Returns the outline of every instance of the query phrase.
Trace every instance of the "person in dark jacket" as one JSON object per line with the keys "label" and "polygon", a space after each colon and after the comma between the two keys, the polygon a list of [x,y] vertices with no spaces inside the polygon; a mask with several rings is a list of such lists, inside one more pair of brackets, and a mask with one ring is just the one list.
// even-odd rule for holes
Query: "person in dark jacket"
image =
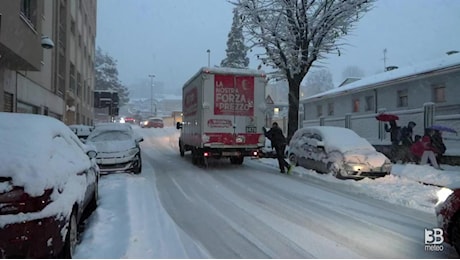
{"label": "person in dark jacket", "polygon": [[412,162],[416,161],[412,155],[410,148],[414,142],[413,137],[413,129],[416,125],[416,123],[412,121],[410,121],[407,126],[403,127],[401,130],[401,144],[400,148],[401,152],[403,155],[403,162]]}
{"label": "person in dark jacket", "polygon": [[416,125],[416,123],[412,121],[410,121],[407,126],[402,128],[401,133],[401,139],[402,145],[409,147],[414,143],[413,140],[413,129]]}
{"label": "person in dark jacket", "polygon": [[386,132],[390,132],[390,139],[392,143],[394,146],[398,146],[400,144],[401,138],[401,129],[397,124],[395,120],[391,120],[389,123],[389,127],[387,124],[384,125],[385,129]]}
{"label": "person in dark jacket", "polygon": [[446,147],[443,141],[443,139],[441,131],[437,130],[434,130],[434,132],[432,136],[431,137],[431,141],[432,145],[436,150],[437,151],[436,156],[438,163],[445,152],[446,151]]}
{"label": "person in dark jacket", "polygon": [[276,152],[276,156],[279,164],[279,168],[281,173],[286,173],[286,169],[288,173],[289,173],[291,169],[291,165],[285,160],[285,156],[284,155],[286,147],[286,140],[285,136],[284,136],[281,128],[279,127],[277,122],[272,123],[272,128],[268,131],[267,132],[264,126],[263,130],[266,137],[271,141],[272,147],[274,147]]}

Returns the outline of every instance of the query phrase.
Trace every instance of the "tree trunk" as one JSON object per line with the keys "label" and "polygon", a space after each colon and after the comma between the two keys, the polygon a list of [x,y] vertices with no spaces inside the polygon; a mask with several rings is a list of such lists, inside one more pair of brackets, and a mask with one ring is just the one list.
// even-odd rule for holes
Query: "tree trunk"
{"label": "tree trunk", "polygon": [[288,78],[289,92],[288,98],[289,102],[288,120],[288,124],[287,141],[289,142],[292,137],[299,126],[299,95],[300,85],[302,80],[305,75],[297,74],[292,77],[293,78]]}

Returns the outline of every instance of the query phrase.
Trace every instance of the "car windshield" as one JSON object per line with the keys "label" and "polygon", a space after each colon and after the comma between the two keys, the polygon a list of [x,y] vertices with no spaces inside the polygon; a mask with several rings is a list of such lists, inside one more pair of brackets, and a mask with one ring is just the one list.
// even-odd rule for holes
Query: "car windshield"
{"label": "car windshield", "polygon": [[119,131],[113,130],[115,131],[106,131],[92,134],[88,139],[91,142],[98,142],[117,141],[121,141],[128,140],[132,139],[131,135],[128,132],[124,131]]}

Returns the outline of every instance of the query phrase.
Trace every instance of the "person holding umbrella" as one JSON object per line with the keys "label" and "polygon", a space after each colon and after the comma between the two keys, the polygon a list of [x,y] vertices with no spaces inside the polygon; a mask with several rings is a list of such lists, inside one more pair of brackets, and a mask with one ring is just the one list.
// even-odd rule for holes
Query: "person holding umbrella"
{"label": "person holding umbrella", "polygon": [[391,120],[390,119],[389,124],[390,125],[386,124],[384,126],[386,132],[390,132],[390,139],[392,144],[391,151],[391,159],[393,160],[394,157],[398,154],[400,142],[401,142],[401,128],[397,125],[396,120]]}

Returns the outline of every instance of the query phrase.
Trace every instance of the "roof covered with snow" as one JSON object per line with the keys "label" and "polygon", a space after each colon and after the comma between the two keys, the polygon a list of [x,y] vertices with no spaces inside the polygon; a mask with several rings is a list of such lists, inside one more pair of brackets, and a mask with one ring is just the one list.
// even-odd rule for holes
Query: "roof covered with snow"
{"label": "roof covered with snow", "polygon": [[191,81],[199,75],[203,73],[217,74],[232,75],[243,75],[252,76],[250,75],[265,77],[266,73],[265,72],[261,70],[251,69],[235,68],[221,67],[203,67],[184,84],[184,86],[188,85]]}
{"label": "roof covered with snow", "polygon": [[460,54],[451,54],[453,55],[448,55],[440,59],[422,63],[407,67],[393,70],[367,77],[331,90],[314,95],[302,100],[308,100],[330,96],[336,95],[350,91],[355,91],[363,89],[367,87],[375,87],[379,85],[384,85],[385,83],[389,83],[394,80],[404,79],[409,77],[432,72],[452,67],[460,67]]}

